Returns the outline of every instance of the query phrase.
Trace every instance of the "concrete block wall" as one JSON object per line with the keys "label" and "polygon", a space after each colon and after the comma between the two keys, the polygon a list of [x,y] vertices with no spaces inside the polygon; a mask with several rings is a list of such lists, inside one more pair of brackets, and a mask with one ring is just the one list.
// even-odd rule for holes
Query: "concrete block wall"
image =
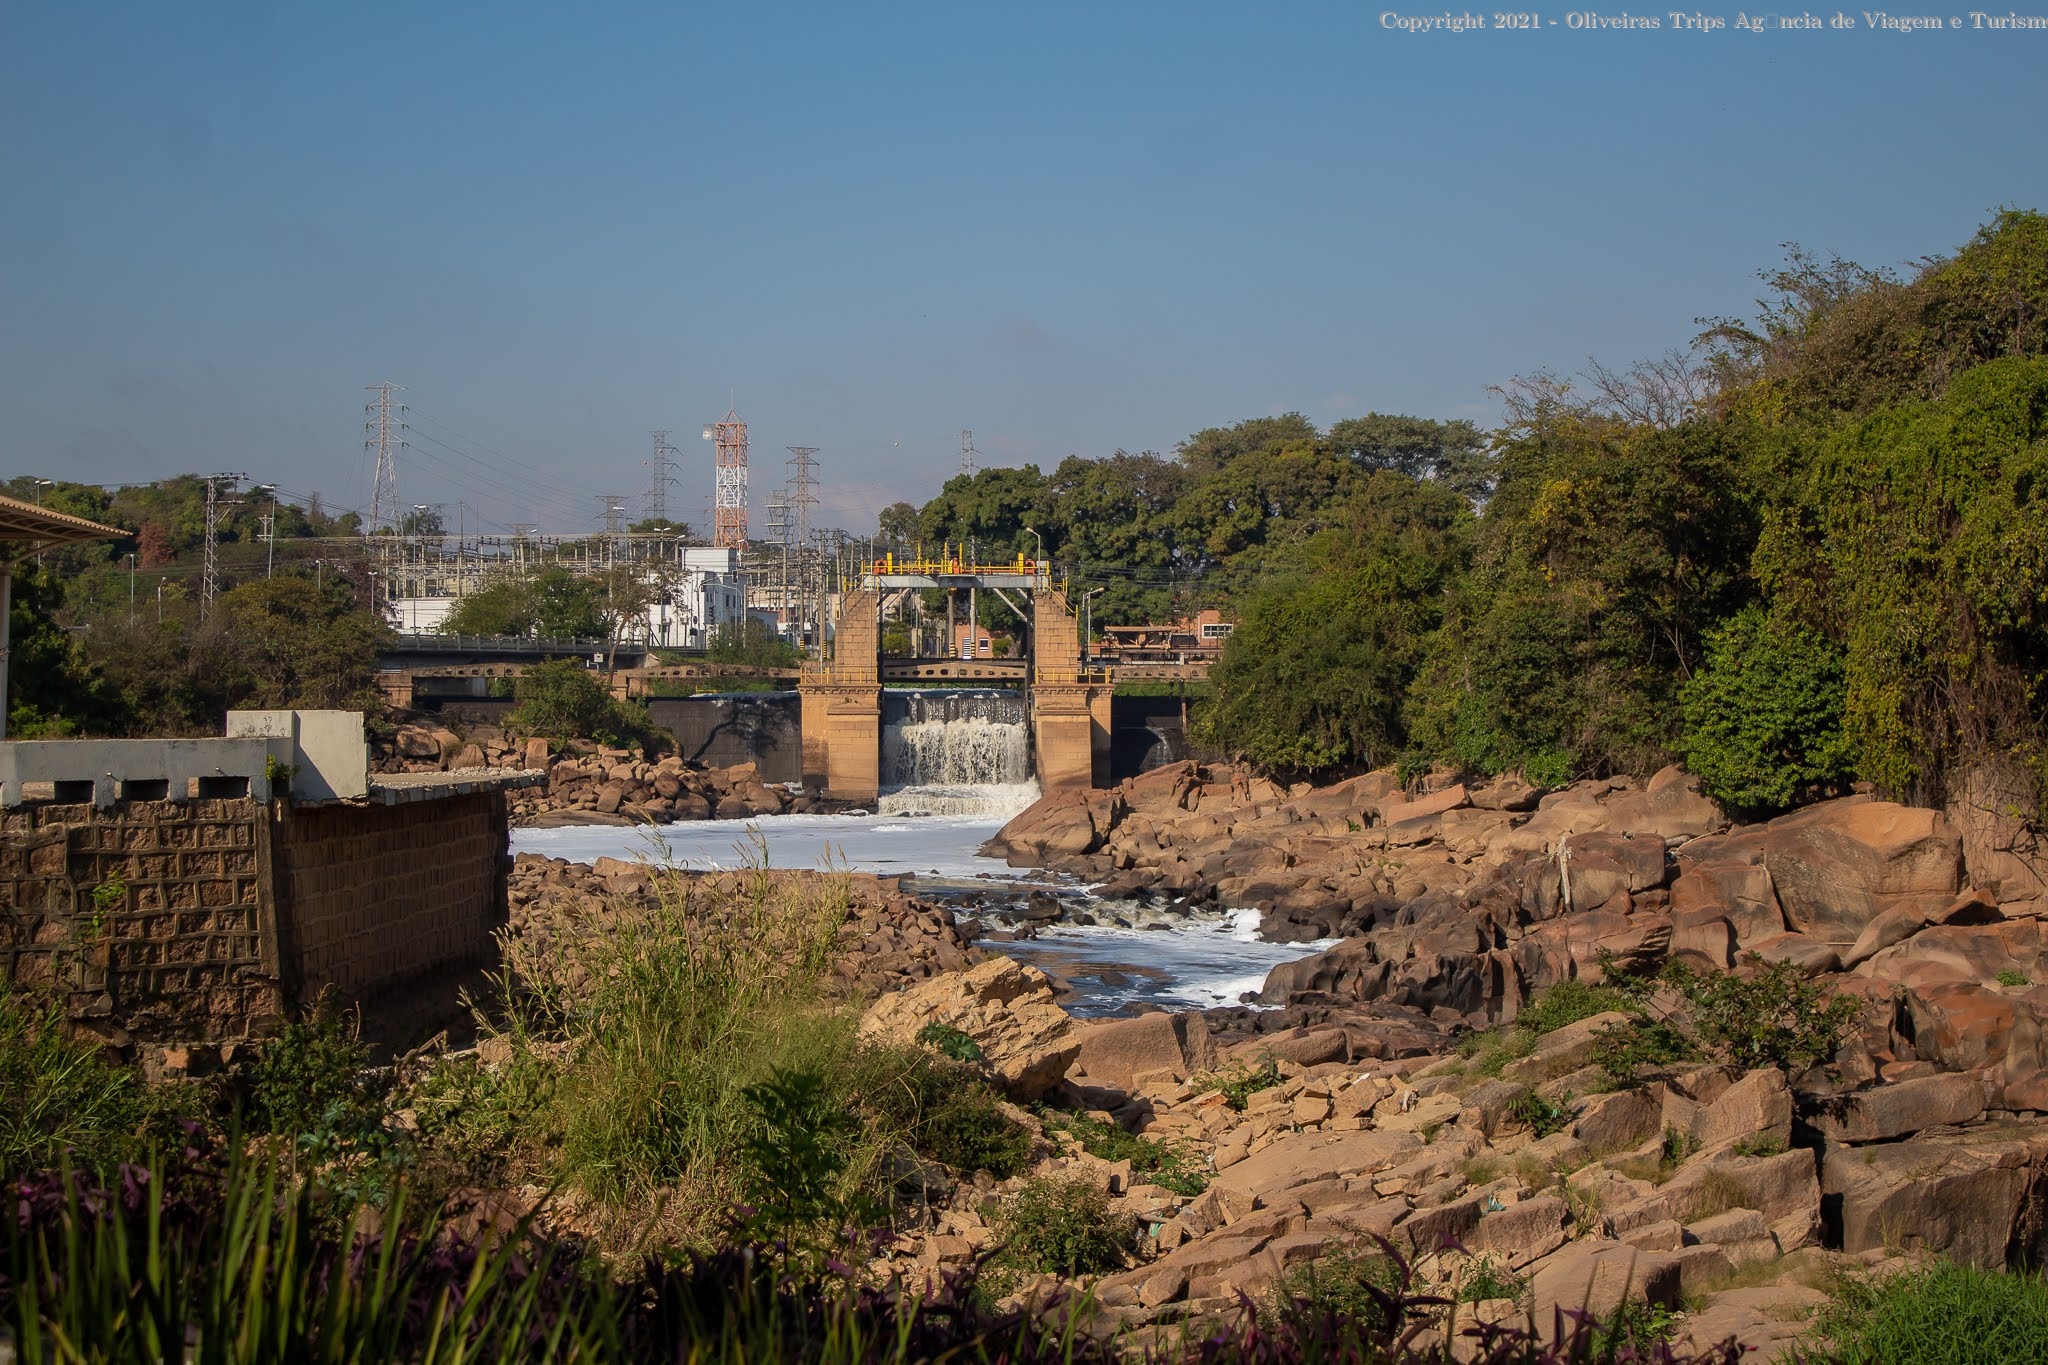
{"label": "concrete block wall", "polygon": [[238,1038],[270,1026],[283,1009],[274,920],[268,902],[270,835],[269,812],[255,799],[122,802],[107,810],[87,804],[23,806],[0,812],[0,972],[28,987],[52,990],[68,1001],[71,1016],[116,1036]]}
{"label": "concrete block wall", "polygon": [[343,1005],[361,1005],[366,1035],[392,1041],[458,1013],[456,990],[493,952],[492,935],[505,919],[509,834],[503,793],[492,791],[390,805],[341,804],[301,807],[240,799],[25,805],[0,811],[0,978],[61,1001],[72,1020],[117,1044],[222,1042],[263,1035],[330,985]]}
{"label": "concrete block wall", "polygon": [[361,1002],[366,1010],[418,983],[452,978],[488,960],[493,933],[505,921],[509,834],[503,793],[485,792],[386,806],[321,806],[289,810],[278,823],[279,896],[284,945],[296,993],[307,1001],[330,986],[342,1000]]}

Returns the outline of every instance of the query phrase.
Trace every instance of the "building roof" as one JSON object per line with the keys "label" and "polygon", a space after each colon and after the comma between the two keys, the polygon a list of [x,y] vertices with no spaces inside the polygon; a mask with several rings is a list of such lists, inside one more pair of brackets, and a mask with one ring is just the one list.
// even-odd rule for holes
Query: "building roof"
{"label": "building roof", "polygon": [[41,548],[54,544],[123,538],[131,532],[0,495],[0,539],[29,542]]}

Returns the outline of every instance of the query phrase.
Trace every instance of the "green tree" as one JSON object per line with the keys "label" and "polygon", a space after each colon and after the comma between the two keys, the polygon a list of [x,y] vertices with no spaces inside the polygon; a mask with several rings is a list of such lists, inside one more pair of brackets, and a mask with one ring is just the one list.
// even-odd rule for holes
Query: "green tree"
{"label": "green tree", "polygon": [[1292,564],[1243,600],[1241,620],[1210,677],[1215,694],[1197,716],[1197,732],[1203,739],[1272,766],[1312,772],[1343,765],[1373,766],[1390,760],[1407,743],[1401,715],[1404,694],[1441,610],[1442,588],[1457,564],[1471,515],[1457,494],[1401,475],[1380,471],[1348,510],[1344,529],[1323,532],[1304,546]]}
{"label": "green tree", "polygon": [[1844,723],[1846,692],[1842,651],[1825,637],[1752,604],[1707,636],[1705,665],[1680,691],[1685,723],[1684,758],[1706,792],[1742,816],[1768,816],[1792,806],[1802,795],[1844,780],[1853,770]]}
{"label": "green tree", "polygon": [[801,653],[795,646],[780,638],[770,626],[756,617],[749,615],[740,619],[720,624],[713,633],[707,646],[707,658],[712,661],[771,668],[794,668],[801,659]]}
{"label": "green tree", "polygon": [[375,675],[377,653],[393,643],[393,633],[384,622],[358,606],[346,583],[333,579],[320,586],[311,578],[294,575],[249,581],[219,596],[198,646],[207,663],[224,680],[235,705],[255,708],[378,709]]}
{"label": "green tree", "polygon": [[1262,454],[1281,447],[1297,447],[1315,444],[1319,434],[1313,423],[1297,411],[1280,415],[1250,418],[1228,427],[1212,427],[1198,431],[1176,446],[1175,452],[1182,464],[1200,478],[1215,474],[1249,454]]}
{"label": "green tree", "polygon": [[1369,413],[1362,417],[1342,420],[1332,426],[1328,438],[1331,448],[1371,469],[1387,469],[1417,478],[1441,483],[1473,501],[1483,501],[1492,491],[1492,463],[1483,433],[1469,420],[1439,421],[1417,417]]}
{"label": "green tree", "polygon": [[59,621],[61,593],[52,572],[29,561],[14,566],[8,636],[7,735],[11,740],[58,737],[101,728],[109,718],[110,700],[105,685],[92,669],[74,637]]}
{"label": "green tree", "polygon": [[517,702],[511,717],[513,724],[527,734],[558,740],[589,738],[604,740],[616,738],[623,727],[612,697],[600,678],[576,659],[555,659],[526,668],[516,679],[514,693]]}
{"label": "green tree", "polygon": [[456,602],[439,627],[442,632],[450,634],[484,636],[528,636],[535,632],[538,619],[534,584],[527,578],[506,578],[493,581],[470,591]]}
{"label": "green tree", "polygon": [[1956,378],[1940,401],[1899,405],[1847,425],[1826,437],[1803,482],[1773,517],[1756,553],[1757,574],[1782,611],[1841,644],[1844,654],[1846,730],[1861,774],[1898,798],[1939,805],[1958,772],[1982,761],[2017,762],[2048,783],[2048,737],[2038,688],[2048,662],[2048,360],[1993,360]]}

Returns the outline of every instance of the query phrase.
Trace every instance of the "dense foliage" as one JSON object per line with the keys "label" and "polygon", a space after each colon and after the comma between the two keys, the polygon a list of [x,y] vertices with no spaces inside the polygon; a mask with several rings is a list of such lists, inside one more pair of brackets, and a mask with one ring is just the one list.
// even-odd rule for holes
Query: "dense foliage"
{"label": "dense foliage", "polygon": [[1930,258],[1905,277],[1793,250],[1752,322],[1718,321],[1685,352],[1571,378],[1539,375],[1503,387],[1507,421],[1490,434],[1464,424],[1372,413],[1322,429],[1293,413],[1195,432],[1169,457],[1149,453],[962,474],[922,509],[889,508],[884,538],[972,544],[984,558],[1045,547],[1093,598],[1096,624],[1163,618],[1220,604],[1238,620],[1197,729],[1214,747],[1293,774],[1443,763],[1476,775],[1519,769],[1544,784],[1689,760],[1712,794],[1743,814],[1766,815],[1863,778],[1890,796],[1938,804],[1989,766],[2003,791],[2048,781],[2048,722],[2038,684],[2048,655],[2048,217],[2003,211],[1950,258]]}

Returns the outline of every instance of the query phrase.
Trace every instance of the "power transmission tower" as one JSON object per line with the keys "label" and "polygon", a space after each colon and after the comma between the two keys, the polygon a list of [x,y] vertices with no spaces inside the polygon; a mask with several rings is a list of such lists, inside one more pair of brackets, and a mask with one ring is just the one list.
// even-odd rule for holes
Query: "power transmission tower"
{"label": "power transmission tower", "polygon": [[226,508],[236,504],[221,497],[221,483],[226,480],[229,492],[248,475],[241,473],[221,472],[206,479],[205,498],[205,532],[203,548],[203,566],[200,608],[200,620],[204,623],[219,589],[218,572],[218,536],[219,522]]}
{"label": "power transmission tower", "polygon": [[962,429],[960,434],[961,470],[963,474],[971,476],[976,472],[978,451],[974,447],[972,429]]}
{"label": "power transmission tower", "polygon": [[715,477],[713,543],[716,547],[730,548],[744,552],[747,541],[748,446],[747,425],[730,407],[724,418],[704,430],[705,438],[715,441]]}
{"label": "power transmission tower", "polygon": [[662,429],[651,433],[654,439],[652,466],[652,480],[644,504],[645,515],[653,521],[666,521],[666,497],[668,488],[676,481],[672,473],[674,457],[679,453],[669,442],[670,430]]}
{"label": "power transmission tower", "polygon": [[366,387],[378,396],[364,408],[367,415],[365,448],[376,453],[376,465],[370,521],[365,530],[372,534],[386,525],[395,525],[400,517],[396,480],[396,454],[408,445],[405,434],[409,427],[404,420],[407,409],[403,404],[393,405],[391,398],[393,391],[403,391],[404,387],[387,381]]}
{"label": "power transmission tower", "polygon": [[624,508],[628,499],[622,495],[599,495],[599,501],[604,504],[604,532],[607,539],[610,559],[616,561],[618,548],[624,533]]}

